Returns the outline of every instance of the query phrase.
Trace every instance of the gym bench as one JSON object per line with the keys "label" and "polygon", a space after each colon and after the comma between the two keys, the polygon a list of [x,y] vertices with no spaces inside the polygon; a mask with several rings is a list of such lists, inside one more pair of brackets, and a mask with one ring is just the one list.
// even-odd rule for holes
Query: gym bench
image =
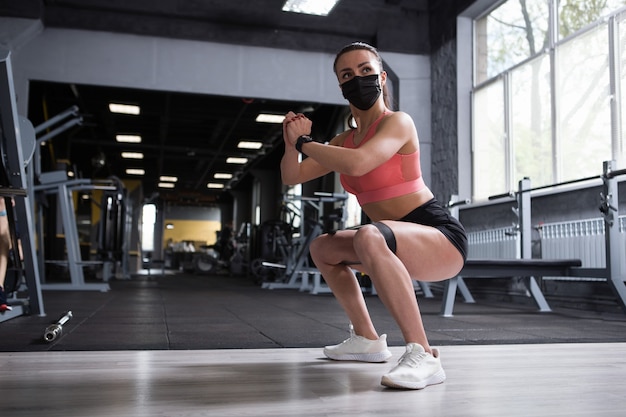
{"label": "gym bench", "polygon": [[527,278],[524,282],[541,312],[550,312],[551,310],[535,278],[537,276],[569,276],[578,275],[573,271],[583,265],[580,259],[502,259],[498,260],[468,259],[458,275],[446,281],[444,289],[443,300],[440,314],[445,317],[452,317],[457,288],[460,291],[467,303],[475,303],[474,299],[463,281],[463,277],[482,278],[523,277]]}
{"label": "gym bench", "polygon": [[[493,260],[469,259],[458,275],[445,283],[441,316],[451,317],[457,288],[463,295],[467,303],[474,301],[464,282],[462,277],[528,277],[525,283],[535,300],[540,311],[551,311],[536,281],[534,276],[549,276],[597,278],[607,283],[616,296],[618,302],[626,313],[626,282],[621,270],[620,261],[623,255],[620,242],[620,234],[618,216],[619,212],[618,185],[615,177],[626,174],[626,170],[613,170],[616,161],[604,161],[603,166],[603,174],[599,177],[602,181],[601,202],[599,209],[603,216],[604,222],[605,250],[605,268],[583,268],[581,259],[536,259],[531,257],[531,210],[530,192],[554,186],[544,186],[531,189],[529,179],[525,178],[519,182],[519,190],[516,194],[511,193],[490,197],[490,199],[515,196],[518,206],[516,211],[519,217],[519,226],[521,246],[521,259],[503,259]],[[467,202],[457,202],[449,205],[454,216],[458,218],[458,206]],[[570,181],[563,184],[597,178],[591,177],[585,179]]]}

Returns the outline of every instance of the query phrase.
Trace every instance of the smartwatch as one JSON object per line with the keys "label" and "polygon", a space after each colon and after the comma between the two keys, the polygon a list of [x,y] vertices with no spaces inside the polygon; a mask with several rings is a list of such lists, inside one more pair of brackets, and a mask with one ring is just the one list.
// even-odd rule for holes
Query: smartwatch
{"label": "smartwatch", "polygon": [[311,137],[307,135],[303,135],[299,137],[298,138],[294,147],[301,153],[306,156],[306,155],[302,150],[302,145],[305,143],[309,143],[314,141],[315,140]]}

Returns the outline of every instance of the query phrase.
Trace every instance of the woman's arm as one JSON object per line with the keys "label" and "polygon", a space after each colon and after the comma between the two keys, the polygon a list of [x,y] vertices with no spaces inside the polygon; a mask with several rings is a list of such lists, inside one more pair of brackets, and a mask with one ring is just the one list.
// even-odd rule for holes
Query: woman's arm
{"label": "woman's arm", "polygon": [[299,160],[300,154],[295,147],[295,143],[300,135],[310,134],[312,122],[302,115],[297,115],[290,111],[286,116],[283,125],[283,135],[285,151],[280,163],[282,182],[287,185],[293,185],[303,183],[327,174],[331,171],[322,166],[310,157],[302,161]]}
{"label": "woman's arm", "polygon": [[322,166],[312,158],[308,158],[300,162],[299,159],[300,153],[296,150],[294,145],[285,140],[285,151],[280,163],[282,182],[287,185],[293,185],[303,183],[327,174],[330,170]]}
{"label": "woman's arm", "polygon": [[389,160],[396,153],[410,153],[418,150],[418,140],[415,126],[410,116],[402,112],[396,112],[381,121],[374,136],[357,149],[350,149],[334,146],[330,146],[315,142],[305,143],[302,148],[307,155],[329,171],[333,171],[352,176],[362,176]]}

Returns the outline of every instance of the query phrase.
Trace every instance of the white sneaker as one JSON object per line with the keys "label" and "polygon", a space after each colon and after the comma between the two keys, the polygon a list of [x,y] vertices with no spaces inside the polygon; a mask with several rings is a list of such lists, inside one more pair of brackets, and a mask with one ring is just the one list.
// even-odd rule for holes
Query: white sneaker
{"label": "white sneaker", "polygon": [[324,354],[329,358],[334,360],[351,361],[376,362],[385,362],[392,356],[391,352],[387,349],[386,334],[381,335],[377,340],[371,340],[355,334],[351,325],[350,327],[350,337],[341,343],[336,345],[328,346],[324,347]]}
{"label": "white sneaker", "polygon": [[397,365],[390,371],[382,377],[381,384],[385,386],[395,388],[418,389],[422,389],[429,385],[439,384],[445,381],[446,377],[445,373],[441,365],[439,351],[432,348],[433,354],[427,353],[421,345],[416,343],[409,343],[406,347],[406,351],[399,360]]}

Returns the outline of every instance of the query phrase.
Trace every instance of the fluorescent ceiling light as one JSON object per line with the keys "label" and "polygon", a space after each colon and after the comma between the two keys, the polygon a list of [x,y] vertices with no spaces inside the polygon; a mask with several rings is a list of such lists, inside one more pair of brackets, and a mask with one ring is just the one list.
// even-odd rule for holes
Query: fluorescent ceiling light
{"label": "fluorescent ceiling light", "polygon": [[113,113],[127,114],[134,115],[139,115],[140,113],[140,107],[136,105],[131,105],[116,103],[110,103],[109,106],[109,110]]}
{"label": "fluorescent ceiling light", "polygon": [[235,164],[245,164],[248,162],[248,158],[234,157],[228,157],[226,161],[226,163]]}
{"label": "fluorescent ceiling light", "polygon": [[158,185],[158,187],[163,188],[174,188],[175,186],[175,184],[171,182],[159,182]]}
{"label": "fluorescent ceiling light", "polygon": [[116,140],[117,142],[126,143],[140,143],[143,141],[142,140],[141,136],[137,135],[125,135],[119,134],[117,135],[116,136]]}
{"label": "fluorescent ceiling light", "polygon": [[174,176],[160,176],[159,180],[165,182],[177,182],[178,180],[178,178]]}
{"label": "fluorescent ceiling light", "polygon": [[285,117],[284,115],[270,114],[266,114],[262,113],[257,116],[256,121],[256,122],[267,123],[274,123],[278,124],[282,123]]}
{"label": "fluorescent ceiling light", "polygon": [[339,0],[287,0],[282,9],[283,11],[323,16],[327,16]]}
{"label": "fluorescent ceiling light", "polygon": [[258,149],[262,148],[263,144],[262,142],[254,141],[243,141],[243,140],[238,143],[237,148],[258,150]]}
{"label": "fluorescent ceiling light", "polygon": [[140,175],[140,176],[145,174],[145,170],[144,169],[132,168],[128,168],[125,172],[130,175]]}
{"label": "fluorescent ceiling light", "polygon": [[122,152],[121,154],[122,158],[129,159],[143,159],[144,157],[143,153],[137,152]]}
{"label": "fluorescent ceiling light", "polygon": [[216,189],[220,189],[224,188],[224,184],[218,183],[208,183],[207,186],[209,188]]}
{"label": "fluorescent ceiling light", "polygon": [[215,179],[231,179],[233,176],[233,174],[227,173],[215,173],[214,176]]}

